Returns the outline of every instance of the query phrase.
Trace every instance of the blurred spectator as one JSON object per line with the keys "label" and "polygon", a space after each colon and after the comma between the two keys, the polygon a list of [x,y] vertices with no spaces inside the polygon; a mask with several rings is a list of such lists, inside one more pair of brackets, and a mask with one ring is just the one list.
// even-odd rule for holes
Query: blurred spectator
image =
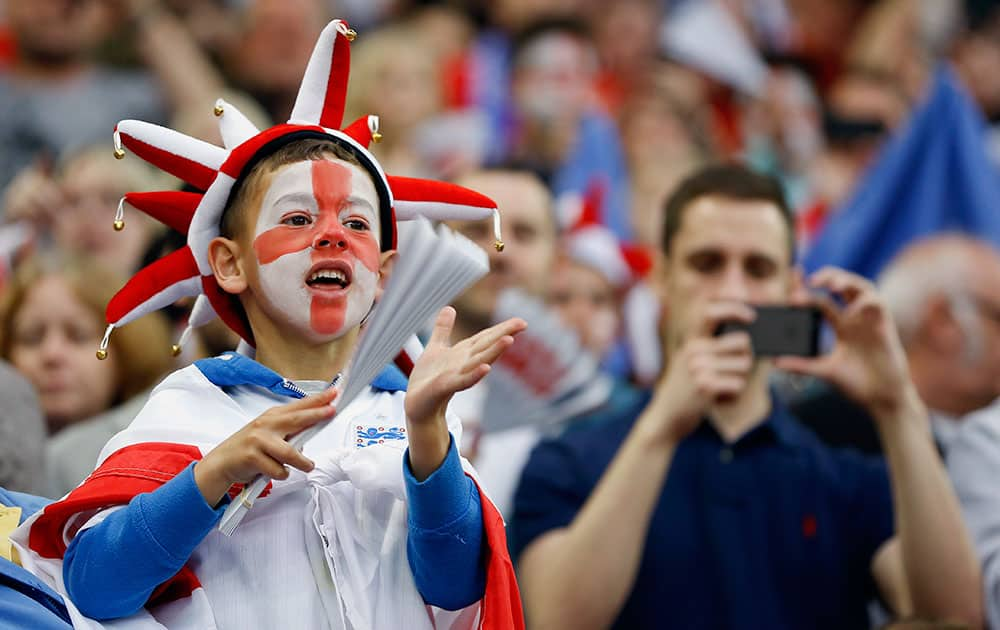
{"label": "blurred spectator", "polygon": [[631,227],[637,243],[655,248],[661,225],[663,202],[678,181],[713,155],[705,107],[696,87],[682,82],[690,80],[679,66],[664,65],[657,72],[658,76],[654,86],[636,94],[625,104],[620,114],[619,123],[630,176],[632,203],[630,217]]}
{"label": "blurred spectator", "polygon": [[807,75],[800,69],[790,64],[772,64],[762,97],[747,106],[745,126],[747,135],[744,159],[757,170],[774,174],[781,179],[792,207],[799,208],[809,199],[809,176],[816,160],[823,147],[822,124],[822,105]]}
{"label": "blurred spectator", "polygon": [[316,39],[329,17],[329,4],[324,0],[249,0],[241,25],[241,29],[232,46],[224,55],[226,69],[238,86],[247,92],[262,105],[274,121],[284,121],[289,118],[302,77],[302,69],[306,66]]}
{"label": "blurred spectator", "polygon": [[881,274],[879,284],[890,308],[898,314],[897,323],[906,349],[912,377],[931,414],[933,429],[982,563],[988,626],[1000,627],[1000,495],[996,483],[1000,470],[1000,350],[1000,252],[988,243],[964,236],[946,235],[923,240],[905,249]]}
{"label": "blurred spectator", "polygon": [[153,190],[163,183],[145,163],[138,159],[115,160],[109,148],[103,143],[72,154],[51,175],[44,169],[33,167],[20,172],[4,194],[4,212],[8,221],[23,221],[33,226],[36,241],[42,249],[51,248],[72,256],[93,256],[101,265],[122,275],[131,274],[139,268],[144,253],[157,234],[158,224],[143,213],[126,208],[126,229],[117,232],[112,228],[116,209],[125,192]]}
{"label": "blurred spectator", "polygon": [[[502,253],[495,251],[492,229],[483,221],[449,222],[452,227],[481,246],[490,256],[490,272],[455,301],[457,313],[453,336],[458,338],[492,324],[498,296],[504,289],[515,287],[543,300],[548,293],[556,251],[557,228],[552,197],[541,181],[532,173],[507,170],[485,170],[467,174],[455,182],[487,195],[496,201],[501,213],[503,235],[506,247]],[[539,436],[539,430],[530,426],[484,435],[481,429],[483,406],[489,381],[489,376],[481,384],[456,395],[452,406],[463,422],[463,438],[462,451],[474,464],[484,487],[502,514],[509,515],[514,488],[527,455]]]}
{"label": "blurred spectator", "polygon": [[6,362],[0,360],[0,431],[0,485],[11,490],[36,494],[45,494],[48,490],[45,474],[45,453],[44,448],[47,432],[37,396],[31,384],[16,370]]}
{"label": "blurred spectator", "polygon": [[154,79],[144,72],[113,70],[96,64],[91,54],[94,46],[106,36],[110,28],[110,4],[102,1],[54,0],[33,0],[28,2],[6,2],[6,20],[16,40],[16,55],[10,68],[0,76],[0,147],[0,187],[5,186],[18,171],[32,164],[51,163],[71,151],[98,141],[107,141],[114,126],[120,119],[131,118],[164,122],[167,116],[167,105]]}
{"label": "blurred spectator", "polygon": [[995,0],[965,0],[966,14],[965,31],[955,43],[953,58],[958,73],[992,127],[992,147],[994,160],[1000,165],[1000,73],[996,72],[1000,64],[1000,3]]}
{"label": "blurred spectator", "polygon": [[0,356],[11,361],[37,388],[51,437],[46,448],[47,495],[60,497],[74,487],[92,470],[98,454],[109,438],[128,425],[145,401],[147,391],[171,367],[169,328],[160,314],[142,319],[112,336],[108,358],[100,362],[93,355],[101,340],[105,305],[122,282],[117,275],[109,273],[90,259],[42,259],[27,260],[18,270],[6,292],[0,316]]}
{"label": "blurred spectator", "polygon": [[489,326],[495,309],[497,296],[504,288],[517,287],[536,297],[544,297],[548,293],[552,266],[555,260],[557,227],[552,197],[541,181],[530,172],[512,170],[489,169],[470,173],[457,180],[457,184],[479,191],[495,200],[500,210],[503,237],[506,246],[503,252],[496,252],[491,225],[483,221],[449,222],[450,226],[479,245],[488,253],[490,260],[490,273],[460,296],[455,304],[458,313],[454,334],[456,338]]}
{"label": "blurred spectator", "polygon": [[901,123],[908,112],[909,105],[906,96],[896,78],[877,71],[859,67],[848,69],[833,86],[827,98],[822,116],[822,131],[826,142],[817,156],[808,165],[808,188],[811,198],[804,200],[798,219],[797,230],[801,244],[805,249],[823,228],[832,213],[850,197],[860,179],[893,129]]}
{"label": "blurred spectator", "polygon": [[912,378],[923,400],[932,411],[932,426],[939,445],[947,457],[950,443],[966,415],[989,406],[1000,394],[1000,254],[992,245],[968,236],[942,235],[918,241],[901,252],[879,276],[879,287],[895,319],[906,351]]}
{"label": "blurred spectator", "polygon": [[652,0],[619,0],[601,7],[591,14],[591,24],[600,65],[600,69],[597,82],[599,95],[606,109],[614,114],[636,93],[648,86],[658,54],[658,30],[663,18],[662,3]]}
{"label": "blurred spectator", "polygon": [[802,58],[810,69],[810,73],[817,81],[821,91],[825,91],[839,75],[844,66],[845,43],[850,41],[864,13],[873,4],[872,0],[841,0],[835,3],[824,0],[786,0],[789,17],[787,26],[788,32],[781,38],[784,43],[779,50],[786,54]]}
{"label": "blurred spectator", "polygon": [[627,171],[618,132],[613,123],[599,107],[594,87],[597,69],[596,52],[583,23],[570,20],[539,22],[520,35],[514,49],[512,77],[513,128],[508,140],[507,160],[540,174],[557,197],[568,192],[583,193],[596,183],[607,188],[600,214],[601,220],[620,238],[630,240],[632,233]]}
{"label": "blurred spectator", "polygon": [[930,42],[925,38],[922,3],[918,0],[881,0],[872,4],[870,9],[862,16],[844,53],[844,68],[863,68],[875,75],[880,75],[883,81],[898,86],[906,101],[915,101],[925,92],[927,80],[932,67],[929,51]]}
{"label": "blurred spectator", "polygon": [[838,334],[834,351],[820,358],[780,357],[775,367],[827,378],[872,411],[886,445],[893,488],[884,462],[829,449],[796,424],[768,389],[771,360],[753,360],[748,334],[713,335],[720,322],[752,320],[751,304],[789,302],[803,291],[794,264],[792,216],[777,182],[735,165],[705,168],[684,181],[667,202],[658,290],[666,313],[662,342],[667,365],[654,390],[627,411],[538,446],[527,463],[516,497],[513,540],[529,623],[546,628],[653,627],[666,619],[681,628],[754,627],[781,628],[866,628],[866,604],[878,591],[901,616],[965,620],[976,628],[982,623],[978,565],[946,476],[927,436],[926,412],[913,390],[892,321],[870,284],[854,275],[832,268],[811,278],[810,285],[836,294],[846,305],[825,310]]}
{"label": "blurred spectator", "polygon": [[[647,318],[649,325],[645,335],[639,334],[628,335],[628,340],[643,339],[642,344],[626,344],[626,337],[627,325],[636,323],[634,319],[625,320],[625,308],[630,292],[640,284],[652,265],[651,253],[640,247],[621,242],[604,226],[598,222],[597,211],[601,197],[601,188],[590,190],[582,203],[574,204],[568,199],[559,200],[560,213],[572,211],[575,216],[572,224],[562,235],[548,293],[548,302],[563,320],[577,335],[581,343],[601,364],[605,371],[621,379],[630,379],[635,376],[635,365],[632,360],[634,354],[647,352],[651,341],[655,346],[656,332],[656,318]],[[570,217],[562,216],[564,222]]]}
{"label": "blurred spectator", "polygon": [[[107,360],[99,362],[94,356],[104,333],[104,310],[113,293],[123,284],[118,278],[87,259],[37,259],[24,263],[17,271],[6,291],[0,318],[0,357],[10,361],[37,389],[50,434],[55,434],[69,425],[86,419],[123,403],[152,386],[171,366],[167,326],[161,318],[147,317],[119,331],[112,337]],[[91,454],[80,453],[81,457],[89,458]]]}
{"label": "blurred spectator", "polygon": [[621,303],[616,285],[598,269],[563,252],[557,259],[552,274],[549,302],[565,323],[579,335],[582,344],[596,357],[603,358],[611,350],[620,332],[621,322]]}
{"label": "blurred spectator", "polygon": [[344,119],[349,121],[370,113],[378,114],[382,140],[371,149],[388,171],[401,175],[425,177],[451,177],[481,165],[484,159],[487,130],[485,120],[471,112],[464,114],[458,112],[444,113],[442,109],[442,82],[437,55],[422,34],[410,23],[402,22],[362,35],[352,49],[352,71]]}

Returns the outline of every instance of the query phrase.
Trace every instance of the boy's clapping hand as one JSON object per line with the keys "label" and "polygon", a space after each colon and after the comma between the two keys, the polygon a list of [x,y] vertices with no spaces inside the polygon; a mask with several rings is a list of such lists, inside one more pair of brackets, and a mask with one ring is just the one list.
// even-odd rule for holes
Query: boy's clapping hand
{"label": "boy's clapping hand", "polygon": [[452,345],[450,339],[456,316],[455,308],[445,307],[438,315],[432,335],[411,373],[404,405],[408,428],[409,449],[408,456],[410,468],[418,481],[423,481],[437,469],[447,454],[451,440],[445,415],[446,408],[453,395],[476,384],[490,371],[490,366],[513,342],[513,336],[527,328],[526,322],[519,318],[512,318],[484,330]]}
{"label": "boy's clapping hand", "polygon": [[286,479],[289,474],[286,465],[308,472],[314,468],[314,463],[287,442],[287,438],[333,416],[336,411],[332,404],[337,395],[337,390],[331,386],[326,391],[269,409],[217,446],[195,465],[194,474],[196,484],[209,505],[217,505],[233,484],[247,482],[259,473],[274,479]]}
{"label": "boy's clapping hand", "polygon": [[453,395],[476,384],[490,371],[490,366],[513,342],[513,336],[527,328],[526,322],[519,318],[512,318],[495,325],[452,345],[450,338],[456,315],[455,308],[445,306],[437,317],[431,337],[424,351],[415,364],[410,377],[404,405],[407,418],[412,423],[423,425],[439,420],[443,423],[445,408]]}

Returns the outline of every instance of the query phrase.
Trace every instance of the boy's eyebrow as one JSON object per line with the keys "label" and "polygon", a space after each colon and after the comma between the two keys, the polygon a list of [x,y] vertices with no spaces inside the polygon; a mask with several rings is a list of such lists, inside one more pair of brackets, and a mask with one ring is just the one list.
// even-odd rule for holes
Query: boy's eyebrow
{"label": "boy's eyebrow", "polygon": [[369,200],[363,197],[359,196],[352,195],[347,198],[347,200],[350,204],[355,205],[355,204],[364,206],[368,209],[375,213],[375,208]]}
{"label": "boy's eyebrow", "polygon": [[312,207],[316,207],[316,200],[312,194],[313,193],[297,192],[291,192],[289,193],[283,194],[275,200],[274,205],[287,202],[295,203],[305,205]]}

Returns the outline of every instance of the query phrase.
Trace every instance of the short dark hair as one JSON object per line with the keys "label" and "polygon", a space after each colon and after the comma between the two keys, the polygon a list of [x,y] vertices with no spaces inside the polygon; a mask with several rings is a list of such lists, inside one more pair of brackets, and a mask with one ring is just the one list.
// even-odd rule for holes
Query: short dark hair
{"label": "short dark hair", "polygon": [[684,211],[694,201],[702,197],[715,196],[742,201],[762,201],[772,203],[780,214],[788,230],[788,242],[789,260],[795,260],[795,241],[794,218],[786,199],[780,182],[774,177],[756,172],[743,165],[734,163],[724,163],[706,166],[686,177],[675,189],[665,204],[661,246],[664,253],[669,253],[673,240],[680,228]]}
{"label": "short dark hair", "polygon": [[[354,165],[366,173],[369,172],[354,153],[333,140],[321,138],[303,138],[288,143],[251,165],[249,172],[238,180],[231,193],[220,220],[220,235],[231,239],[249,226],[244,225],[248,205],[260,194],[265,177],[283,166],[300,162],[328,159],[338,159]],[[390,236],[383,231],[383,237]]]}

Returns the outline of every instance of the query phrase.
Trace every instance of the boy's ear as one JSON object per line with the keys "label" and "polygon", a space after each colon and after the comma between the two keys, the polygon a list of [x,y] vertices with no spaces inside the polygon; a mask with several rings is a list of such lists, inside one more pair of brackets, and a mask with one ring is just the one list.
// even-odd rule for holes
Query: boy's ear
{"label": "boy's ear", "polygon": [[216,237],[209,243],[208,254],[209,261],[217,284],[226,292],[236,296],[246,290],[248,285],[246,275],[240,263],[240,246],[236,241],[222,237]]}
{"label": "boy's ear", "polygon": [[380,301],[387,282],[394,266],[395,262],[398,257],[396,249],[381,253],[380,260],[379,277],[376,291],[375,302]]}

